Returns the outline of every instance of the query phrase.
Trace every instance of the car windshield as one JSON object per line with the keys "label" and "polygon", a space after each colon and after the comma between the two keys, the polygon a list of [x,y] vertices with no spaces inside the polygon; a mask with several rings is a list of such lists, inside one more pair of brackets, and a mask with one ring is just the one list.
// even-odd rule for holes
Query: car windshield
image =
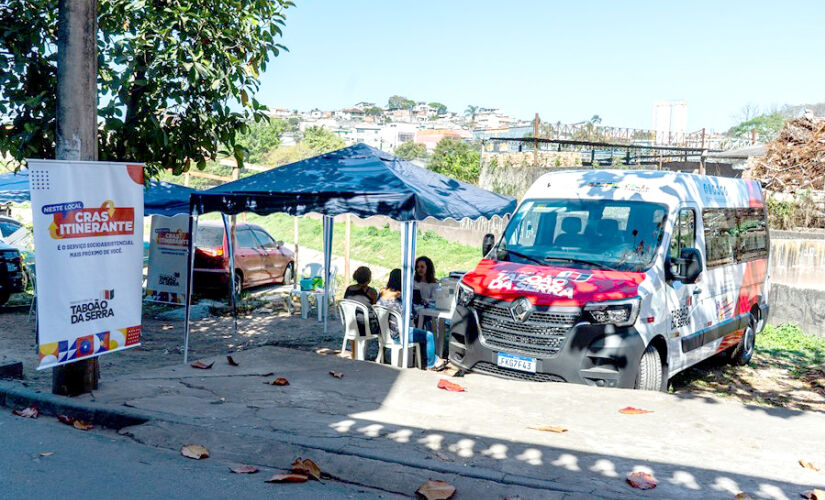
{"label": "car windshield", "polygon": [[223,245],[224,235],[224,227],[199,225],[197,231],[195,241],[195,246],[198,248],[209,248],[211,249],[220,247]]}
{"label": "car windshield", "polygon": [[664,205],[646,202],[615,200],[571,200],[531,200],[523,203],[507,227],[503,236],[491,255],[498,260],[555,265],[584,269],[602,269],[637,272],[647,269],[651,264],[662,239],[667,209]]}

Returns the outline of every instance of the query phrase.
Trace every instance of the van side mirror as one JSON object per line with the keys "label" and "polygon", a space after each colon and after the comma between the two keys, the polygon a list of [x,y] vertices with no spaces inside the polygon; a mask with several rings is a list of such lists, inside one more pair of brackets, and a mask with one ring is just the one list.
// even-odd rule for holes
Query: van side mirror
{"label": "van side mirror", "polygon": [[482,257],[486,257],[492,248],[495,244],[495,238],[493,234],[488,233],[483,237],[482,250]]}
{"label": "van side mirror", "polygon": [[666,265],[666,272],[669,279],[681,281],[686,284],[691,284],[696,282],[702,271],[702,262],[700,252],[695,248],[682,248],[679,258],[669,258]]}

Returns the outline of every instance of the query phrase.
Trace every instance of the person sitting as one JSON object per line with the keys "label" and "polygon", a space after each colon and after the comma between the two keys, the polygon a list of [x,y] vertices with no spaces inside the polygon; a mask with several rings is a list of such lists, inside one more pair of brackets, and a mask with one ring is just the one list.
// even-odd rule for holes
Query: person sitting
{"label": "person sitting", "polygon": [[[369,316],[370,330],[376,334],[379,330],[377,318],[370,307],[378,301],[378,293],[375,288],[369,286],[371,281],[371,271],[368,267],[362,266],[355,270],[353,277],[356,284],[349,286],[345,291],[344,298],[358,302],[366,306],[369,312]],[[362,311],[357,311],[356,316],[356,321],[360,335],[365,335],[366,329]]]}
{"label": "person sitting", "polygon": [[[377,304],[378,305],[397,312],[403,314],[401,292],[401,270],[396,268],[391,271],[386,287],[381,290]],[[408,342],[414,342],[419,344],[425,366],[429,368],[434,367],[437,361],[435,353],[435,340],[432,332],[411,327]],[[395,315],[390,315],[388,323],[389,323],[390,335],[395,342],[400,342],[400,330],[401,326],[398,322]]]}
{"label": "person sitting", "polygon": [[562,233],[556,236],[555,241],[555,246],[562,247],[573,247],[580,246],[581,239],[580,234],[582,227],[582,222],[580,218],[573,216],[569,216],[562,219],[561,225]]}
{"label": "person sitting", "polygon": [[419,291],[416,295],[420,294],[421,304],[425,305],[435,301],[435,295],[437,287],[437,282],[435,278],[435,271],[433,263],[431,259],[425,256],[419,256],[415,262],[415,270],[413,287],[414,291]]}

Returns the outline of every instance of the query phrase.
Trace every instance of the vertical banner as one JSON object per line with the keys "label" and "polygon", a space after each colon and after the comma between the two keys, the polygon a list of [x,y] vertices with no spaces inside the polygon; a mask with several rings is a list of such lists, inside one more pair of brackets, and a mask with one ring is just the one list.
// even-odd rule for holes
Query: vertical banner
{"label": "vertical banner", "polygon": [[42,160],[28,160],[35,243],[39,369],[43,369],[140,345],[141,332],[143,244],[143,165],[105,162]]}
{"label": "vertical banner", "polygon": [[184,305],[187,284],[187,278],[189,227],[189,214],[179,214],[172,217],[158,215],[152,216],[150,236],[147,289],[146,294],[149,301],[179,305]]}

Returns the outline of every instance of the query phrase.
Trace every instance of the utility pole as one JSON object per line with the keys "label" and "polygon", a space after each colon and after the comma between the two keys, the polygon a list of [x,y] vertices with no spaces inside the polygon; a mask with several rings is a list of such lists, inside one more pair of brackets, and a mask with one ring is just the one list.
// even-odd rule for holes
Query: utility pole
{"label": "utility pole", "polygon": [[[96,20],[97,0],[58,0],[57,99],[56,160],[81,160],[94,161],[98,160],[97,139],[97,24]],[[53,394],[76,395],[97,389],[99,376],[98,357],[93,357],[53,368]]]}
{"label": "utility pole", "polygon": [[706,155],[705,146],[705,127],[701,131],[701,153],[699,165],[699,175],[705,175],[706,173],[705,159]]}
{"label": "utility pole", "polygon": [[533,136],[535,140],[534,145],[534,164],[537,168],[538,164],[538,158],[539,140],[538,142],[539,133],[540,121],[538,113],[536,113],[533,124]]}

